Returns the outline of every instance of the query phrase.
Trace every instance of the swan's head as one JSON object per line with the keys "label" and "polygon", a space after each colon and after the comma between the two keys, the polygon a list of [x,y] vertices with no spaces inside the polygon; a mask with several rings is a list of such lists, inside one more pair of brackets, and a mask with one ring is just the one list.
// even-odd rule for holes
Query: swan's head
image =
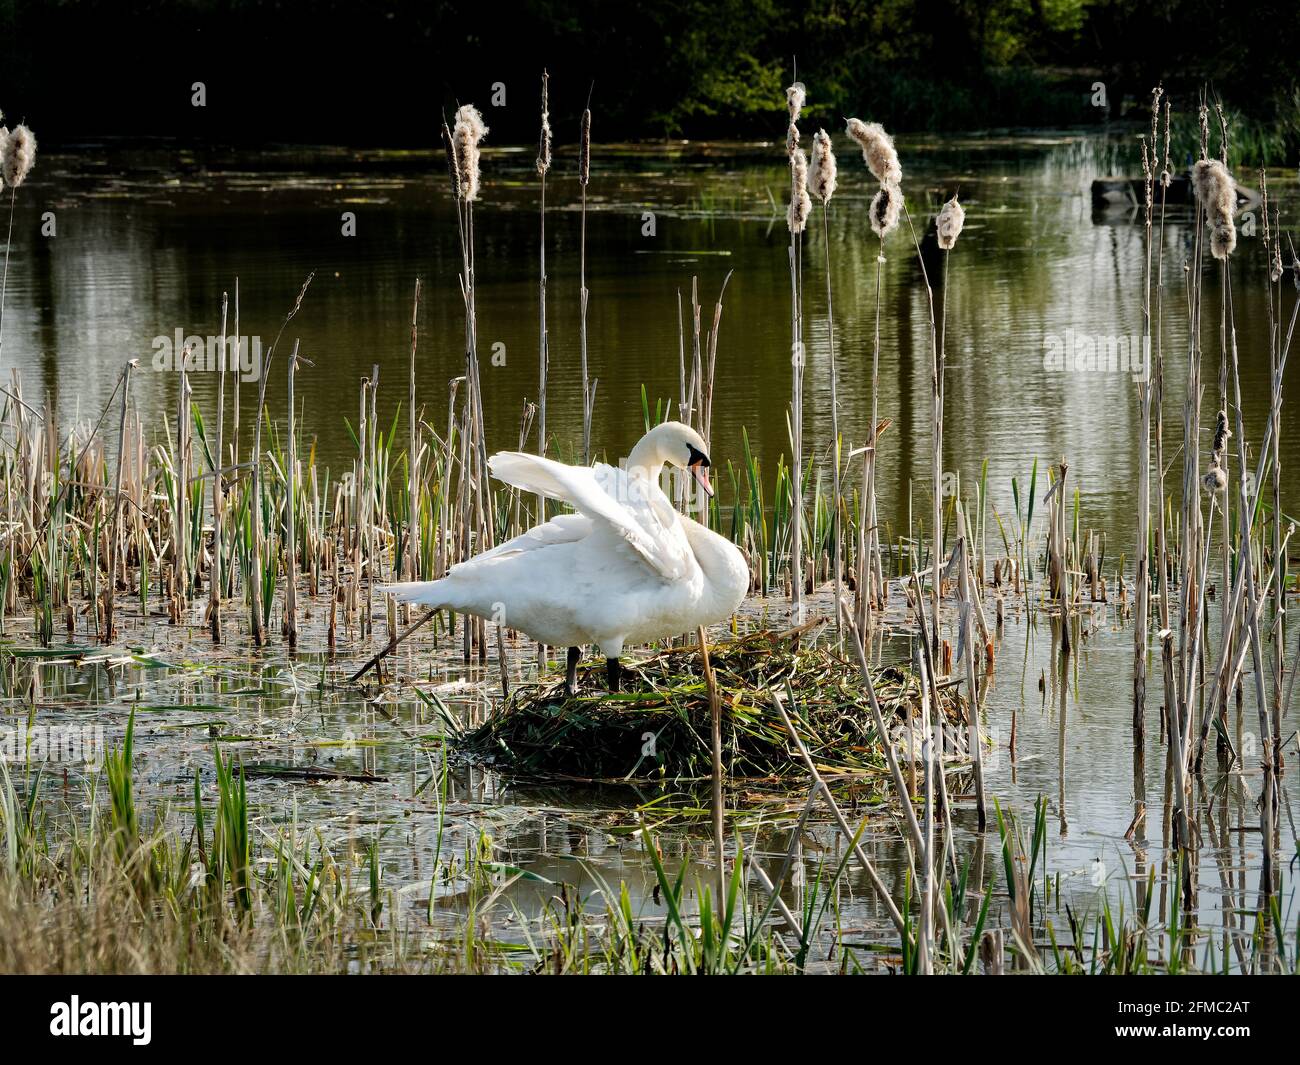
{"label": "swan's head", "polygon": [[669,465],[689,470],[696,481],[709,496],[713,495],[709,474],[710,464],[705,441],[694,429],[680,422],[666,422],[652,428],[637,444],[628,458],[629,470],[643,470],[648,479],[656,481],[662,466]]}

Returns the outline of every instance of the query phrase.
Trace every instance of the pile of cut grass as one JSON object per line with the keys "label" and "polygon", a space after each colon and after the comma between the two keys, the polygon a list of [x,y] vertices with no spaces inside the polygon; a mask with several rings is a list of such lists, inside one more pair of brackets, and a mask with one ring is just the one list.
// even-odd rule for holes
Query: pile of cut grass
{"label": "pile of cut grass", "polygon": [[[461,756],[521,778],[643,782],[700,780],[711,775],[710,700],[697,645],[666,650],[624,668],[623,691],[606,692],[604,666],[580,670],[578,695],[567,696],[562,678],[520,688],[485,723],[454,738]],[[722,706],[722,755],[725,772],[733,780],[807,779],[807,771],[773,703],[773,693],[782,696],[811,755],[825,774],[878,775],[887,769],[859,670],[826,646],[794,643],[770,632],[757,632],[731,642],[711,646],[709,652]],[[910,671],[892,665],[872,674],[885,720],[900,725],[919,712],[920,685]],[[955,692],[942,694],[945,716],[955,723],[960,714]]]}

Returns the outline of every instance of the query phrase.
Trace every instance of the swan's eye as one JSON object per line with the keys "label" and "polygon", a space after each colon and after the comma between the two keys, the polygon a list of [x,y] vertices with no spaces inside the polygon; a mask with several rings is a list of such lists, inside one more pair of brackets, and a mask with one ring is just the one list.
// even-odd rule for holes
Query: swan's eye
{"label": "swan's eye", "polygon": [[710,463],[708,457],[692,445],[688,443],[688,460],[687,464],[688,468],[699,465],[709,469]]}

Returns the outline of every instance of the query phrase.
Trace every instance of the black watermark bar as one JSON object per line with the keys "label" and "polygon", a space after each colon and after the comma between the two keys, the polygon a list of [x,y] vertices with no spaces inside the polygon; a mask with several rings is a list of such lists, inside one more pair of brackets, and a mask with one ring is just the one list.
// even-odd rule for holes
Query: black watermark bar
{"label": "black watermark bar", "polygon": [[[260,1054],[302,1050],[304,1038],[327,1038],[331,1057],[354,1050],[369,1053],[413,1018],[461,1027],[479,1017],[505,1019],[516,1030],[531,1015],[540,1033],[548,1010],[572,1010],[576,995],[589,1010],[634,1008],[637,1014],[668,1019],[678,1012],[693,1030],[700,1021],[685,1018],[691,1000],[673,980],[635,980],[635,988],[607,980],[540,980],[505,976],[486,982],[463,977],[367,978],[353,977],[69,977],[11,977],[0,982],[6,1048],[93,1051],[101,1043],[128,1054],[193,1050],[220,1028]],[[963,1030],[973,1038],[986,1026],[1001,1033],[996,1039],[1068,1038],[1094,1048],[1100,1043],[1192,1042],[1214,1044],[1284,1039],[1290,1032],[1289,1010],[1294,985],[1287,980],[1245,976],[1174,979],[1154,977],[1068,978],[1010,974],[1002,978],[945,979],[941,989],[898,977],[876,976],[869,985],[809,976],[747,981],[720,994],[719,1004],[743,996],[746,1006],[728,1022],[725,1008],[714,1019],[726,1026],[729,1054],[752,1037],[769,1053],[782,1036],[741,1022],[767,999],[793,1039],[834,1030],[836,1042],[858,1038],[843,1029],[838,1005],[869,1002],[871,1014],[905,1024],[911,1019],[930,1025],[959,1007]],[[872,1038],[869,1025],[858,1030],[863,1040]],[[552,1024],[566,1014],[550,1013]]]}

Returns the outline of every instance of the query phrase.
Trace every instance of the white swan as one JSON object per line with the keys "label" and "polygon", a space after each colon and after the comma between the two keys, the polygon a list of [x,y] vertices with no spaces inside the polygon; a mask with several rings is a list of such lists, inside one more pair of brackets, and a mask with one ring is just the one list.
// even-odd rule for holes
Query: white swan
{"label": "white swan", "polygon": [[705,443],[698,433],[682,423],[668,422],[651,429],[634,447],[623,470],[603,464],[579,468],[521,452],[501,452],[488,459],[492,475],[517,488],[571,504],[578,513],[559,515],[511,540],[455,566],[440,581],[391,584],[382,589],[399,599],[475,615],[506,625],[550,646],[568,646],[567,685],[574,692],[580,645],[595,643],[606,657],[610,690],[619,690],[619,657],[625,646],[673,636],[726,619],[739,607],[750,584],[745,558],[732,543],[674,509],[658,483],[664,464],[687,468],[711,496]]}

